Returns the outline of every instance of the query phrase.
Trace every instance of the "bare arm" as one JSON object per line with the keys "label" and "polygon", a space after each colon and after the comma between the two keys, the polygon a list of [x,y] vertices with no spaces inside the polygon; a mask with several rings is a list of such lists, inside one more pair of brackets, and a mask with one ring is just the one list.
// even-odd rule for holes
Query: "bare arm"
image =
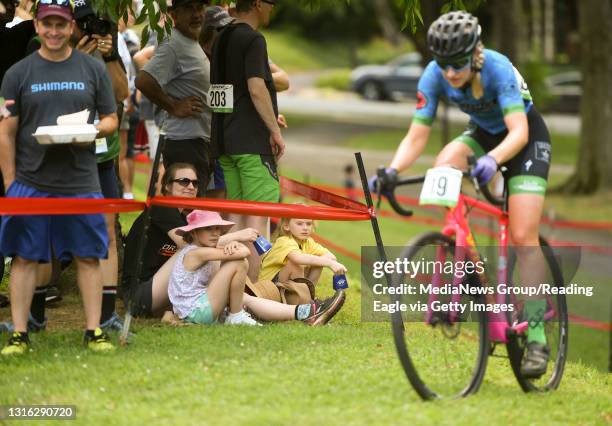
{"label": "bare arm", "polygon": [[258,77],[253,77],[248,79],[248,87],[251,98],[258,113],[264,122],[270,133],[270,143],[277,162],[284,153],[285,146],[273,107],[271,98],[263,79]]}
{"label": "bare arm", "polygon": [[280,92],[288,90],[290,86],[289,76],[285,71],[274,63],[270,63],[270,67],[272,74],[273,81],[277,92]]}
{"label": "bare arm", "polygon": [[239,231],[228,233],[221,236],[218,241],[217,246],[218,248],[222,248],[231,242],[235,241],[240,242],[253,242],[257,239],[258,235],[257,229],[250,228],[246,228]]}
{"label": "bare arm", "polygon": [[106,63],[106,68],[109,74],[113,88],[115,99],[118,103],[124,100],[129,97],[129,93],[128,82],[126,73],[123,69],[119,63],[119,60],[115,60]]}
{"label": "bare arm", "polygon": [[165,93],[155,78],[143,70],[139,71],[135,81],[136,87],[152,102],[172,115],[179,117],[199,116],[203,111],[203,102],[195,96],[190,97],[179,100],[172,98]]}
{"label": "bare arm", "polygon": [[15,142],[19,121],[18,117],[8,117],[0,121],[0,168],[3,177],[5,190],[8,188],[15,178]]}
{"label": "bare arm", "polygon": [[273,109],[272,101],[264,80],[258,77],[253,77],[248,79],[248,89],[255,107],[271,134],[280,134],[280,129],[277,122],[276,116]]}
{"label": "bare arm", "polygon": [[155,46],[147,46],[139,51],[133,56],[133,60],[136,66],[139,70],[143,68],[149,60],[153,57],[155,50]]}
{"label": "bare arm", "polygon": [[516,112],[508,114],[504,117],[504,121],[508,130],[508,133],[501,143],[487,154],[491,155],[495,159],[498,165],[506,162],[514,157],[528,142],[528,126],[527,117],[524,112]]}
{"label": "bare arm", "polygon": [[327,267],[331,269],[335,274],[342,273],[346,273],[347,271],[346,267],[335,260],[335,256],[333,259],[329,256],[324,255],[320,256],[312,255],[303,253],[299,250],[295,250],[290,252],[287,258],[293,262],[300,265],[313,266]]}
{"label": "bare arm", "polygon": [[249,248],[241,244],[235,243],[240,245],[230,254],[224,250],[219,248],[199,247],[188,252],[184,258],[184,265],[186,269],[192,271],[197,269],[204,265],[206,262],[213,261],[222,261],[239,260],[247,258],[250,254]]}
{"label": "bare arm", "polygon": [[101,115],[98,123],[96,127],[98,131],[96,138],[99,138],[113,135],[116,130],[117,130],[118,126],[118,118],[116,113],[112,113],[105,115]]}
{"label": "bare arm", "polygon": [[390,165],[391,168],[395,168],[399,172],[406,169],[411,166],[422,153],[429,138],[431,131],[431,127],[416,123],[412,123],[408,132],[400,144]]}

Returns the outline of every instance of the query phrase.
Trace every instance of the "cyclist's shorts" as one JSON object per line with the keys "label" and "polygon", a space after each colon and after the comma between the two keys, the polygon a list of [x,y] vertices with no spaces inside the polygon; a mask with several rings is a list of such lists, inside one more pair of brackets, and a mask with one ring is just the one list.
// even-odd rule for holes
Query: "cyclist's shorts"
{"label": "cyclist's shorts", "polygon": [[[508,169],[503,173],[509,195],[520,194],[534,194],[544,196],[547,186],[547,181],[551,159],[551,145],[549,132],[540,114],[532,107],[527,115],[529,130],[529,137],[527,145],[513,158],[500,166],[504,166]],[[484,155],[500,144],[507,135],[507,131],[494,135],[477,126],[470,125],[455,141],[461,142],[469,146],[477,157]]]}
{"label": "cyclist's shorts", "polygon": [[222,155],[219,159],[224,175],[227,194],[227,199],[234,200],[256,201],[263,202],[279,202],[280,196],[280,187],[276,164],[273,156],[254,154],[242,154],[240,155]]}
{"label": "cyclist's shorts", "polygon": [[[2,216],[0,230],[0,252],[7,257],[21,257],[25,259],[45,263],[51,262],[52,250],[59,261],[70,260],[74,257],[103,259],[107,258],[108,248],[108,237],[105,220],[103,214],[79,214],[75,215],[31,215]],[[43,192],[15,180],[7,190],[7,197],[31,198],[35,197],[46,198],[76,198],[99,199],[103,198],[102,193],[90,193],[74,195],[70,194],[59,194]]]}

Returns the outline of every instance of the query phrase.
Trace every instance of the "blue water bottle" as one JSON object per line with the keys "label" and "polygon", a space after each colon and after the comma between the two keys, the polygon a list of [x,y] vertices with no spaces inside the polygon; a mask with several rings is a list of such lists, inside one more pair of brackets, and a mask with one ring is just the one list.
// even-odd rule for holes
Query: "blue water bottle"
{"label": "blue water bottle", "polygon": [[338,275],[334,275],[333,280],[333,289],[337,291],[338,290],[343,290],[348,288],[348,281],[345,275],[344,274],[340,274]]}
{"label": "blue water bottle", "polygon": [[253,243],[255,247],[257,252],[260,256],[264,254],[269,251],[272,247],[272,244],[263,236],[259,236]]}

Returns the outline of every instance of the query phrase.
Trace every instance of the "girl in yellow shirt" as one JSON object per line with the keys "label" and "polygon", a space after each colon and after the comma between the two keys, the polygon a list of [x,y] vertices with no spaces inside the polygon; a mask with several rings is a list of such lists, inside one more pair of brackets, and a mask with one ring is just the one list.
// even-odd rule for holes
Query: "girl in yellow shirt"
{"label": "girl in yellow shirt", "polygon": [[282,218],[277,229],[278,236],[272,247],[262,258],[262,266],[259,276],[259,280],[271,280],[275,282],[284,282],[296,278],[307,278],[314,284],[318,283],[323,267],[328,267],[335,275],[344,274],[348,271],[345,266],[338,262],[335,256],[323,246],[315,242],[311,235],[315,227],[314,221],[309,219],[290,219]]}

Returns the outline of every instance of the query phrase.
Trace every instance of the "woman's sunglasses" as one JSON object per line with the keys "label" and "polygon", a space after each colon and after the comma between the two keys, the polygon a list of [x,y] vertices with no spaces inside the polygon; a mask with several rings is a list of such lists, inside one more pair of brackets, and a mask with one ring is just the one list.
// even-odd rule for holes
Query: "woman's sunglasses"
{"label": "woman's sunglasses", "polygon": [[194,180],[187,178],[176,178],[178,179],[174,179],[171,181],[178,184],[182,187],[186,187],[185,188],[189,186],[189,184],[192,184],[195,189],[199,186],[199,182],[198,179]]}
{"label": "woman's sunglasses", "polygon": [[471,65],[472,54],[458,59],[448,60],[436,59],[437,64],[445,73],[448,69],[449,66],[456,72],[462,71],[470,65]]}

